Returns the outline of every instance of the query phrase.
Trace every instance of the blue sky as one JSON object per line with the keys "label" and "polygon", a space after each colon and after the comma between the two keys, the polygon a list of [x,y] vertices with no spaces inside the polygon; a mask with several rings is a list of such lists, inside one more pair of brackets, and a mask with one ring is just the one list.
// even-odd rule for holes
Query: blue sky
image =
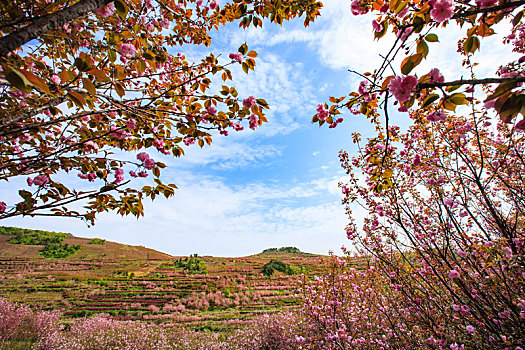
{"label": "blue sky", "polygon": [[[350,2],[343,0],[326,0],[321,17],[307,29],[302,26],[302,19],[287,22],[281,27],[264,23],[263,29],[242,30],[235,25],[224,27],[213,35],[214,41],[211,47],[189,47],[182,50],[188,57],[198,59],[209,51],[226,57],[245,42],[259,53],[255,72],[246,75],[238,67],[235,71],[235,84],[241,97],[254,96],[266,99],[271,108],[267,116],[270,122],[255,131],[247,129],[227,137],[217,136],[212,146],[200,149],[194,144],[181,159],[161,158],[168,166],[161,175],[164,181],[174,183],[180,188],[170,200],[146,201],[144,218],[121,217],[113,213],[100,215],[94,227],[89,228],[80,221],[64,218],[14,218],[2,221],[1,225],[69,232],[79,236],[97,237],[128,244],[147,246],[174,255],[188,255],[241,256],[253,254],[270,247],[295,246],[304,251],[324,254],[348,244],[344,230],[347,220],[341,203],[342,195],[337,183],[345,179],[337,157],[340,149],[356,152],[349,136],[354,130],[372,136],[368,121],[362,116],[344,115],[345,121],[335,129],[321,128],[311,123],[317,104],[328,101],[329,96],[342,96],[357,88],[360,78],[346,71],[350,68],[358,71],[373,70],[380,61],[379,53],[389,49],[392,37],[374,42],[370,16],[353,17],[350,12]],[[441,34],[440,54],[423,63],[419,69],[424,74],[434,66],[439,66],[447,79],[463,74],[455,57],[456,44],[453,29]],[[494,38],[489,50],[481,49],[479,71],[483,77],[494,70],[494,62],[501,62],[507,50],[501,49],[500,38]],[[394,122],[406,125],[406,116],[393,113]],[[0,191],[7,195],[16,183],[0,185]],[[151,155],[156,159],[161,159],[160,155]],[[357,210],[356,215],[366,214]]]}

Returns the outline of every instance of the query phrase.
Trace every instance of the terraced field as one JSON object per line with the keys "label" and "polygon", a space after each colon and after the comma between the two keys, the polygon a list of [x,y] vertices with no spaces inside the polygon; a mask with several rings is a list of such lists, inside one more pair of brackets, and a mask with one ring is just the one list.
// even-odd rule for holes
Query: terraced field
{"label": "terraced field", "polygon": [[[207,329],[220,331],[237,327],[261,313],[269,313],[297,307],[298,303],[294,290],[300,272],[310,276],[323,273],[319,261],[321,257],[312,254],[275,251],[239,258],[197,257],[174,257],[142,247],[133,247],[111,242],[100,244],[89,244],[90,240],[72,237],[66,239],[65,243],[81,245],[80,251],[64,259],[49,259],[38,256],[40,246],[9,244],[10,236],[0,236],[0,296],[47,310],[62,310],[65,320],[103,313],[120,320],[146,320],[157,323],[182,325],[194,329]],[[262,274],[265,263],[280,261],[298,274],[290,275],[275,270],[271,276]],[[196,274],[190,263],[198,265]]]}

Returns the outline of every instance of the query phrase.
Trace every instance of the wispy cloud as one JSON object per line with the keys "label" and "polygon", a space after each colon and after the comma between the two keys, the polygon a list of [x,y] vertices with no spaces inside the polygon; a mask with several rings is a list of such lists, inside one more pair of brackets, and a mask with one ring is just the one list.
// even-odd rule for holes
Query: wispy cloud
{"label": "wispy cloud", "polygon": [[[340,196],[327,193],[327,184],[333,182],[333,178],[319,179],[314,182],[301,184],[294,183],[271,185],[260,183],[241,185],[228,185],[220,178],[209,176],[201,176],[190,181],[185,174],[180,175],[188,180],[178,183],[179,187],[175,200],[158,199],[153,203],[147,201],[145,205],[146,216],[140,220],[130,217],[121,217],[112,213],[101,216],[94,228],[89,229],[79,222],[63,220],[51,222],[55,230],[66,231],[87,236],[95,236],[132,244],[149,246],[156,249],[176,255],[185,255],[195,252],[223,256],[237,256],[259,252],[265,248],[277,246],[297,246],[302,250],[325,254],[331,249],[336,249],[345,243],[344,230],[347,221],[343,209],[339,204]],[[51,221],[47,218],[25,219],[20,218],[8,220],[2,224],[21,225],[25,227],[44,228],[49,227]]]}

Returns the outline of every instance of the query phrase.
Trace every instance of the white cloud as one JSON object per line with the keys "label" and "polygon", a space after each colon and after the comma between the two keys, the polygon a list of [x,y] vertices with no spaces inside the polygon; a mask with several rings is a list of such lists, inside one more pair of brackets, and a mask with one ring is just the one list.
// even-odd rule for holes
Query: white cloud
{"label": "white cloud", "polygon": [[178,183],[179,187],[174,198],[169,200],[159,199],[154,202],[145,201],[145,217],[138,220],[132,217],[121,217],[112,213],[101,215],[94,228],[89,229],[81,222],[64,219],[52,221],[48,218],[37,218],[29,219],[20,218],[5,220],[2,224],[45,229],[72,232],[78,235],[95,236],[129,244],[142,245],[176,255],[185,255],[195,252],[202,254],[225,256],[240,256],[259,252],[267,247],[286,246],[296,246],[305,251],[326,254],[330,249],[335,250],[347,241],[343,232],[347,221],[344,212],[344,208],[338,203],[340,195],[334,196],[329,189],[334,179],[321,179],[308,183],[271,185],[259,183],[244,185],[227,185],[219,178],[206,176]]}

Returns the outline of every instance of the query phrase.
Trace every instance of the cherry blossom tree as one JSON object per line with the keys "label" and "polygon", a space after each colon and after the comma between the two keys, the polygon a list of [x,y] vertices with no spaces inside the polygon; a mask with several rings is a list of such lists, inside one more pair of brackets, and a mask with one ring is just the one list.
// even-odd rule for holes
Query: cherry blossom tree
{"label": "cherry blossom tree", "polygon": [[[358,133],[351,135],[358,148],[357,154],[340,153],[341,164],[349,176],[349,182],[340,184],[350,219],[346,234],[353,244],[353,252],[348,251],[346,258],[333,258],[329,276],[305,283],[303,288],[306,312],[319,329],[320,339],[334,348],[522,349],[525,339],[525,277],[524,184],[525,166],[523,151],[525,146],[524,91],[524,48],[523,1],[453,1],[447,0],[413,1],[355,1],[351,5],[352,14],[361,15],[370,12],[378,14],[372,23],[375,38],[380,39],[390,30],[397,38],[378,69],[363,74],[358,89],[347,96],[330,98],[331,105],[320,104],[312,121],[333,126],[340,122],[343,110],[365,115],[376,126],[376,136],[364,141]],[[464,56],[462,64],[470,78],[445,79],[438,67],[419,73],[417,67],[430,53],[431,45],[439,46],[438,29],[449,25],[458,25],[458,52]],[[495,76],[478,78],[475,74],[475,55],[485,38],[495,33],[494,26],[505,21],[510,22],[510,30],[503,40],[520,58],[494,67]],[[407,132],[393,124],[390,109],[394,106],[410,122]],[[362,221],[353,214],[357,205],[368,213]]]}
{"label": "cherry blossom tree", "polygon": [[[246,44],[227,57],[211,54],[196,62],[190,62],[183,53],[189,45],[210,45],[210,32],[227,23],[237,21],[240,27],[261,26],[263,18],[282,25],[283,21],[303,14],[306,26],[318,15],[321,3],[313,1],[235,1],[219,6],[217,1],[156,0],[124,0],[30,1],[8,0],[0,3],[0,179],[6,181],[19,177],[28,184],[12,190],[18,192],[19,200],[0,199],[0,219],[20,215],[54,215],[78,217],[92,223],[99,212],[114,210],[123,215],[143,216],[142,200],[146,197],[172,196],[177,186],[161,182],[160,173],[165,166],[155,154],[182,156],[185,148],[195,144],[201,147],[212,144],[212,135],[240,131],[247,127],[254,129],[266,121],[263,110],[269,107],[264,99],[239,95],[235,87],[225,85],[218,91],[211,88],[213,78],[226,82],[232,79],[231,66],[240,65],[246,74],[255,67],[256,52],[249,50]],[[155,177],[150,185],[141,187],[135,178],[151,176]],[[71,204],[78,201],[86,203],[83,211],[71,209]],[[72,185],[71,177],[81,179],[81,185]]]}

